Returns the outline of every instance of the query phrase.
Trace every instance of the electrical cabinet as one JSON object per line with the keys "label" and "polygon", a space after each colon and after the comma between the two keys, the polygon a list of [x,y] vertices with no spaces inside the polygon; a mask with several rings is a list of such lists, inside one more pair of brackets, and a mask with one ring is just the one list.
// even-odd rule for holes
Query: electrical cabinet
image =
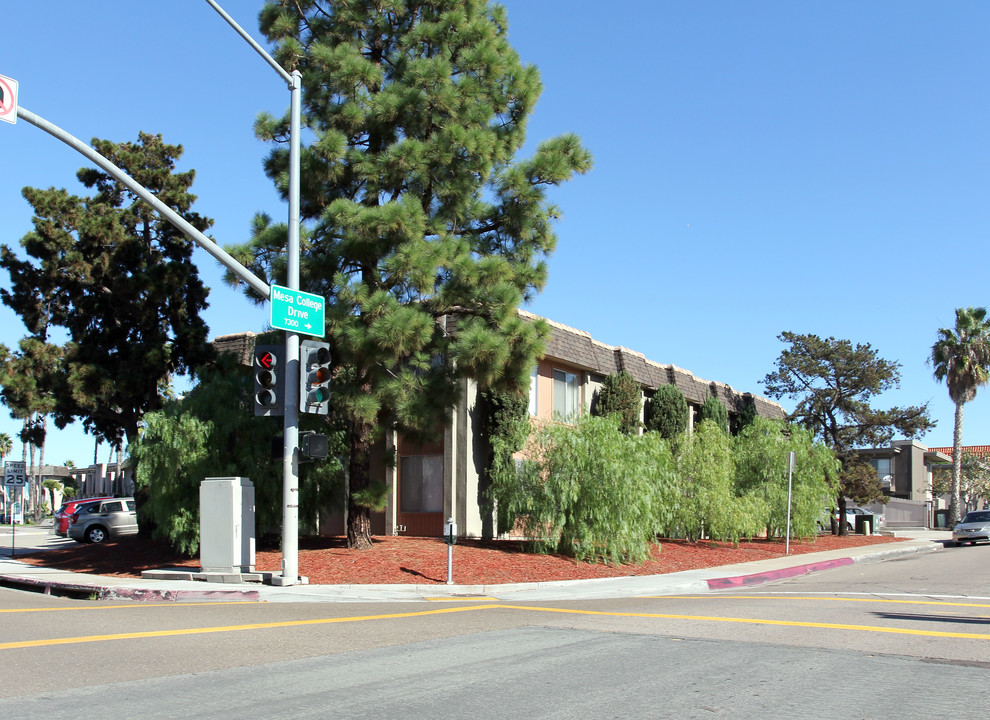
{"label": "electrical cabinet", "polygon": [[200,559],[203,573],[253,573],[255,562],[255,495],[254,486],[248,478],[237,477],[205,478],[200,487]]}

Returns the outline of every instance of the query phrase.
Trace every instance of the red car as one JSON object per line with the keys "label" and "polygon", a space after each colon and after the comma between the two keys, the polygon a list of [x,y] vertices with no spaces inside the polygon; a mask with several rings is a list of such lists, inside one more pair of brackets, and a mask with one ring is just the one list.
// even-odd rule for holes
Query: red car
{"label": "red car", "polygon": [[64,502],[54,515],[53,526],[55,534],[62,537],[68,537],[68,529],[71,519],[72,514],[77,510],[79,505],[89,502],[99,500],[110,500],[114,498],[107,496],[87,498],[79,498]]}

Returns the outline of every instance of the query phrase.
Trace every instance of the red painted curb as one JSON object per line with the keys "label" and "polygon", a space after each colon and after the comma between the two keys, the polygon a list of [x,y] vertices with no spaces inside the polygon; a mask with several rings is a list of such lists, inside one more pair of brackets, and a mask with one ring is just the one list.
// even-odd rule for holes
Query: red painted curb
{"label": "red painted curb", "polygon": [[854,564],[854,559],[847,557],[838,559],[813,563],[772,571],[732,577],[712,579],[707,581],[710,590],[727,589],[737,587],[745,587],[788,578],[810,573],[839,567]]}
{"label": "red painted curb", "polygon": [[153,601],[194,602],[220,601],[235,602],[254,602],[259,601],[260,595],[257,590],[168,590],[116,587],[105,587],[100,589],[100,599],[106,600]]}

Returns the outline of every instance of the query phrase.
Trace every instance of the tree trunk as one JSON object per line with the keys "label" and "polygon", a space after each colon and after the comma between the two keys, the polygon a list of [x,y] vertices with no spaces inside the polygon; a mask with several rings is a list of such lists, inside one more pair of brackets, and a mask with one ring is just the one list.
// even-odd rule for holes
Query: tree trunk
{"label": "tree trunk", "polygon": [[954,422],[952,470],[952,491],[950,500],[948,521],[949,527],[953,527],[960,522],[961,490],[961,453],[963,418],[963,409],[964,401],[956,402]]}
{"label": "tree trunk", "polygon": [[847,504],[845,496],[840,493],[837,499],[838,509],[838,516],[837,523],[839,536],[848,536],[848,531],[846,517]]}
{"label": "tree trunk", "polygon": [[47,429],[47,415],[43,415],[41,420],[43,429],[42,437],[45,438],[42,443],[39,449],[39,456],[37,478],[36,488],[37,500],[35,507],[34,517],[36,523],[40,523],[43,517],[43,511],[44,489],[42,485],[43,481],[43,471],[45,454]]}
{"label": "tree trunk", "polygon": [[[37,515],[37,509],[35,500],[37,493],[38,479],[36,474],[32,479],[32,471],[35,467],[36,447],[33,443],[28,443],[29,447],[29,454],[30,462],[27,468],[26,477],[29,483],[29,489],[28,494],[33,515]],[[26,515],[25,509],[22,505],[22,513]]]}
{"label": "tree trunk", "polygon": [[352,427],[350,441],[348,510],[347,519],[347,546],[352,549],[368,549],[372,547],[370,509],[354,503],[355,494],[368,488],[370,483],[369,464],[373,426],[368,423],[355,420]]}
{"label": "tree trunk", "polygon": [[[19,503],[20,511],[22,519],[26,514],[26,506],[29,499],[29,494],[30,486],[28,486],[28,493],[25,492],[25,488],[21,487],[14,490],[14,501]],[[31,462],[29,462],[29,444],[24,435],[21,436],[22,448],[22,460],[27,468],[26,473],[26,477],[29,483],[30,473],[30,469],[33,464],[33,454],[31,456]],[[30,416],[24,420],[22,432],[26,432],[30,423]],[[33,446],[30,447],[33,453]]]}

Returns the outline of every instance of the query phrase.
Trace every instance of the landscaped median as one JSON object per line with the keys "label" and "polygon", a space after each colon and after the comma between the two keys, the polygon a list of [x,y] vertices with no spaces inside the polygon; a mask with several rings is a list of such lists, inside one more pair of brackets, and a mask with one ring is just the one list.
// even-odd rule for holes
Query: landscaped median
{"label": "landscaped median", "polygon": [[[582,562],[564,556],[535,554],[523,551],[521,542],[461,540],[453,548],[454,582],[459,585],[492,585],[664,574],[782,557],[786,553],[784,540],[757,540],[741,542],[737,547],[725,542],[665,540],[654,547],[651,559],[641,564],[616,566]],[[300,539],[299,571],[311,584],[332,585],[379,584],[445,584],[447,575],[447,547],[440,538],[378,537],[370,550],[347,550],[343,537]],[[17,556],[18,561],[48,568],[106,576],[139,577],[144,570],[172,567],[200,568],[198,559],[177,558],[166,544],[135,538],[101,545],[80,545]],[[843,537],[822,535],[811,541],[790,541],[790,556],[899,542],[901,537],[851,535]],[[281,553],[264,549],[256,554],[257,571],[280,571]]]}

